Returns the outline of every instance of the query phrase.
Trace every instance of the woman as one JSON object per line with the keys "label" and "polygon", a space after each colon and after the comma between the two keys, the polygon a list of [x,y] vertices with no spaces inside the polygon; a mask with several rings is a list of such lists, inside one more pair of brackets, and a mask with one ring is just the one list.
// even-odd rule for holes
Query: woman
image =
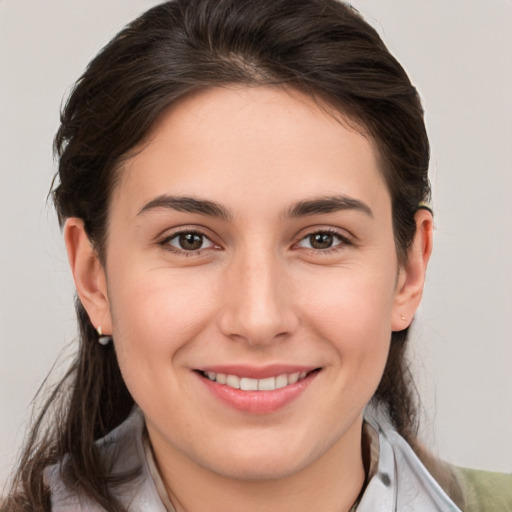
{"label": "woman", "polygon": [[42,417],[27,448],[8,509],[63,510],[476,510],[467,477],[431,459],[416,440],[415,404],[404,354],[408,329],[419,303],[432,243],[432,216],[428,206],[428,145],[419,98],[403,70],[371,28],[347,6],[333,1],[172,1],[147,12],[116,37],[93,61],[70,96],[55,143],[60,158],[59,179],[54,194],[76,286],[81,343],[76,362],[47,404],[53,415],[49,430],[41,434]]}

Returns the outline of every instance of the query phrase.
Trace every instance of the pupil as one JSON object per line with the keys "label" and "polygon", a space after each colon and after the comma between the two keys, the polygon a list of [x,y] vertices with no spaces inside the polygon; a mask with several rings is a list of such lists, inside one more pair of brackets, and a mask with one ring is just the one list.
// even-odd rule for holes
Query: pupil
{"label": "pupil", "polygon": [[194,233],[181,234],[179,238],[179,243],[182,249],[189,250],[197,250],[201,248],[202,244],[202,236]]}
{"label": "pupil", "polygon": [[311,236],[310,239],[311,246],[316,249],[326,249],[331,247],[333,242],[333,235],[328,233],[318,233]]}

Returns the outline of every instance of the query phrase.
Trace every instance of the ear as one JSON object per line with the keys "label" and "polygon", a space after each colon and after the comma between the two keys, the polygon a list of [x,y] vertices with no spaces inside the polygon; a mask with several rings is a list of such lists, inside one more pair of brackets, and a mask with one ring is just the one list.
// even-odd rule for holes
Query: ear
{"label": "ear", "polygon": [[103,334],[107,335],[112,333],[112,323],[110,311],[110,305],[108,297],[105,272],[100,260],[85,231],[83,221],[78,218],[67,218],[64,228],[64,238],[67,250],[68,258],[78,295],[82,304],[85,308],[91,321],[95,328],[101,327]]}
{"label": "ear", "polygon": [[433,221],[432,214],[428,210],[421,208],[415,213],[416,231],[412,246],[409,251],[406,263],[399,270],[392,314],[392,331],[402,331],[409,326],[420,303],[422,297],[427,266],[432,251],[433,239]]}

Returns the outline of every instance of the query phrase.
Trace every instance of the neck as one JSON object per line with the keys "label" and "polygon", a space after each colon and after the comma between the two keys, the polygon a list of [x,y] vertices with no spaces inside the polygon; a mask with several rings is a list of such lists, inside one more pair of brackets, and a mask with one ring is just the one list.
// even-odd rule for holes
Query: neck
{"label": "neck", "polygon": [[270,479],[244,480],[222,475],[200,465],[178,450],[168,449],[151,436],[156,462],[172,503],[177,512],[199,512],[205,510],[205,503],[209,512],[237,512],[241,510],[253,512],[262,512],[272,510],[303,512],[314,510],[320,512],[348,512],[358,497],[364,484],[365,476],[361,447],[362,422],[358,422],[346,435],[314,461],[288,475]]}

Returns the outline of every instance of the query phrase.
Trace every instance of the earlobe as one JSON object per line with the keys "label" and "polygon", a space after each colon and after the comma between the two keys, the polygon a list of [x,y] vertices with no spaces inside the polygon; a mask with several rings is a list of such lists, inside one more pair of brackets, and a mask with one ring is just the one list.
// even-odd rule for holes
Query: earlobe
{"label": "earlobe", "polygon": [[409,326],[421,301],[425,280],[425,275],[433,244],[433,220],[431,212],[425,209],[420,209],[415,213],[416,227],[416,232],[413,243],[409,251],[407,261],[400,269],[398,278],[392,315],[392,331],[399,331],[404,329]]}
{"label": "earlobe", "polygon": [[77,218],[68,218],[64,227],[64,237],[68,258],[78,295],[82,304],[85,308],[94,327],[101,326],[103,333],[108,334],[112,332],[112,326],[105,271],[101,262],[85,231],[83,220]]}

